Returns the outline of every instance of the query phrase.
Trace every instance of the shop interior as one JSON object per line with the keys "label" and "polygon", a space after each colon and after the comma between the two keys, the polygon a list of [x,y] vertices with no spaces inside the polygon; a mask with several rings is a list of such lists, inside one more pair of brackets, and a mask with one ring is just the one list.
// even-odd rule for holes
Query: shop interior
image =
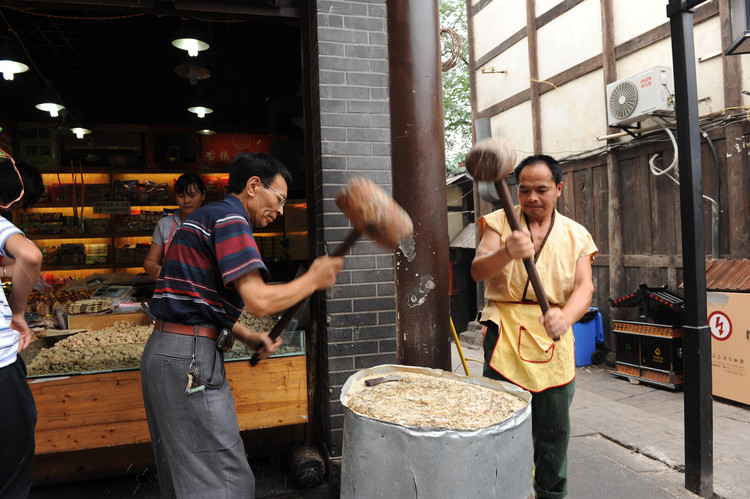
{"label": "shop interior", "polygon": [[[100,447],[97,432],[109,435],[107,446],[140,444],[149,441],[136,381],[142,350],[153,322],[144,309],[156,283],[142,268],[157,220],[177,208],[173,184],[180,175],[194,170],[206,185],[206,203],[223,198],[231,160],[238,151],[267,152],[282,160],[294,177],[284,215],[255,235],[273,282],[290,281],[308,259],[308,192],[305,175],[302,52],[300,10],[284,2],[257,0],[233,7],[231,1],[205,5],[202,11],[178,11],[173,3],[157,2],[152,10],[47,2],[11,2],[0,8],[1,60],[17,59],[21,64],[0,77],[0,147],[15,158],[41,170],[46,194],[32,207],[4,212],[43,252],[42,274],[27,306],[27,319],[35,334],[32,346],[23,352],[40,415],[37,431],[37,454],[51,455]],[[264,422],[242,416],[243,411],[257,413],[256,401],[237,404],[242,429],[304,423],[306,413],[305,332],[285,332],[287,347],[276,353],[280,361],[287,361],[285,382],[291,365],[299,372],[296,386],[270,405],[279,409]],[[65,425],[45,420],[42,414],[60,414],[60,397],[73,397],[90,384],[114,383],[122,421],[108,413],[92,419],[92,407],[80,406],[80,422],[68,404]],[[227,367],[229,381],[246,384],[279,368],[271,366],[240,375]],[[269,330],[278,318],[243,315],[242,320],[257,330]],[[227,361],[248,359],[253,353],[238,345],[227,356]],[[195,38],[202,43],[184,48],[180,40]],[[98,469],[91,457],[77,469]],[[50,479],[41,459],[38,480]],[[89,436],[80,440],[72,434],[88,427]],[[12,282],[3,283],[5,292],[12,293]],[[58,480],[66,475],[56,462]],[[284,411],[294,415],[293,421],[285,420]]]}

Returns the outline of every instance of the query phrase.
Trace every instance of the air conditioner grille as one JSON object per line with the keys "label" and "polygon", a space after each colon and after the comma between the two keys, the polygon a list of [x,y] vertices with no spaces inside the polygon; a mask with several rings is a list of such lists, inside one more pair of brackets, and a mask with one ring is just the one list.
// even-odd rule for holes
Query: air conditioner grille
{"label": "air conditioner grille", "polygon": [[609,100],[610,108],[612,115],[618,119],[622,119],[626,118],[632,114],[636,107],[638,102],[638,90],[636,86],[629,81],[623,81],[613,89]]}

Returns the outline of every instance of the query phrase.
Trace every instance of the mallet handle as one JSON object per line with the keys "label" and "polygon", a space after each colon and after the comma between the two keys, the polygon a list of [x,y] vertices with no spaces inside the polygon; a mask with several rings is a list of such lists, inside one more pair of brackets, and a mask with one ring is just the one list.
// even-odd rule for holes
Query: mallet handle
{"label": "mallet handle", "polygon": [[[268,334],[271,340],[275,340],[284,330],[288,326],[292,319],[307,300],[303,299],[285,311],[281,317]],[[361,232],[356,229],[352,229],[347,236],[346,240],[338,246],[331,256],[334,257],[341,257],[350,249],[353,244],[360,236]],[[251,365],[254,366],[260,361],[256,352],[250,360]]]}
{"label": "mallet handle", "polygon": [[[502,206],[507,217],[512,230],[521,230],[520,224],[513,205],[510,192],[505,181],[503,180],[494,183]],[[550,306],[542,285],[540,278],[532,258],[524,258],[523,262],[535,293],[543,315],[549,310]]]}

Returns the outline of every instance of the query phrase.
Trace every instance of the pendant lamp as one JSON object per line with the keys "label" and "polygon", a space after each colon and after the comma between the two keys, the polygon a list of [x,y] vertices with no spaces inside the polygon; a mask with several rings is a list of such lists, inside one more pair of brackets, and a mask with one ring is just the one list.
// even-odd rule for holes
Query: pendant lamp
{"label": "pendant lamp", "polygon": [[209,44],[201,40],[194,38],[180,38],[172,41],[172,44],[176,47],[183,50],[187,51],[191,57],[196,57],[199,51],[207,50],[209,48]]}
{"label": "pendant lamp", "polygon": [[213,113],[213,110],[211,106],[208,101],[199,87],[195,92],[189,104],[188,111],[196,114],[200,118],[204,118],[208,114]]}
{"label": "pendant lamp", "polygon": [[183,60],[180,64],[175,67],[175,73],[183,77],[188,79],[191,85],[197,85],[198,80],[203,80],[211,77],[211,71],[206,68],[201,56],[199,55],[196,57],[189,57]]}
{"label": "pendant lamp", "polygon": [[14,79],[14,74],[28,71],[29,67],[21,61],[22,59],[13,44],[9,36],[3,36],[0,40],[0,72],[2,72],[4,79],[9,81]]}
{"label": "pendant lamp", "polygon": [[196,116],[196,117],[191,120],[191,126],[193,126],[196,134],[205,136],[214,135],[217,133],[214,128],[215,119],[213,119],[213,115],[201,119]]}
{"label": "pendant lamp", "polygon": [[80,140],[84,138],[85,135],[92,133],[85,125],[86,122],[83,117],[83,114],[79,108],[72,113],[72,120],[75,124],[70,129],[73,134]]}
{"label": "pendant lamp", "polygon": [[209,49],[209,44],[205,40],[207,39],[203,33],[201,27],[197,22],[188,20],[181,23],[176,32],[175,39],[172,40],[172,45],[180,49],[188,52],[189,56],[197,58],[198,52]]}
{"label": "pendant lamp", "polygon": [[47,85],[44,90],[35,107],[40,110],[50,113],[51,117],[58,117],[61,110],[66,108],[65,107],[55,93],[51,86]]}

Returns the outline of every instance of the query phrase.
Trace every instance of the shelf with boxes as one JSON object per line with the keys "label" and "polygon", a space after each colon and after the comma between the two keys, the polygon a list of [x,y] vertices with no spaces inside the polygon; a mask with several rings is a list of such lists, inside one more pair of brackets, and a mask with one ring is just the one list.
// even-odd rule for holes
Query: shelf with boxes
{"label": "shelf with boxes", "polygon": [[[42,272],[63,273],[80,278],[96,270],[143,272],[142,263],[147,254],[153,232],[159,219],[177,208],[174,193],[174,183],[183,172],[156,172],[152,170],[133,170],[90,168],[73,173],[42,173],[43,181],[46,187],[44,195],[33,208],[17,211],[14,215],[15,222],[27,236],[38,244],[44,256]],[[200,172],[207,187],[207,202],[222,198],[228,178],[227,172]]]}
{"label": "shelf with boxes", "polygon": [[[174,183],[183,172],[89,168],[77,173],[42,173],[46,188],[44,197],[32,208],[14,213],[14,220],[29,238],[38,244],[44,256],[42,271],[57,274],[63,273],[67,277],[84,277],[96,270],[143,272],[143,262],[148,252],[153,232],[159,219],[177,208],[174,193]],[[262,256],[269,261],[284,261],[303,260],[307,259],[307,220],[305,201],[290,199],[285,206],[284,215],[267,227],[254,233]],[[227,171],[199,171],[206,188],[206,203],[224,198],[228,181]]]}

